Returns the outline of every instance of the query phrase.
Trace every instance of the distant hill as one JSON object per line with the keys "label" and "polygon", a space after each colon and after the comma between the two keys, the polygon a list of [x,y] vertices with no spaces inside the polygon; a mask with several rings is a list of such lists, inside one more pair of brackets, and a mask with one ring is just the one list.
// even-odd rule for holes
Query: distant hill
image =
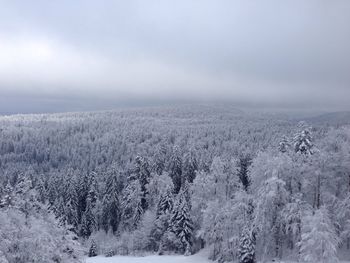
{"label": "distant hill", "polygon": [[307,118],[306,121],[310,123],[317,124],[326,124],[334,126],[348,124],[350,124],[350,111],[344,111],[340,112],[336,112],[328,113],[320,115],[313,117]]}

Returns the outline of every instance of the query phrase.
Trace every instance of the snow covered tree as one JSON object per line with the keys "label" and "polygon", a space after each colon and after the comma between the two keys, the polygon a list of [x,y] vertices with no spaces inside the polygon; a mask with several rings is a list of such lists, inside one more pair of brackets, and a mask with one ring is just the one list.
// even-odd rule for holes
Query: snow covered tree
{"label": "snow covered tree", "polygon": [[0,250],[0,256],[7,260],[3,262],[15,263],[38,262],[46,262],[50,263],[59,262],[80,262],[80,246],[75,240],[76,236],[62,225],[57,220],[44,204],[40,203],[37,197],[37,193],[31,182],[30,177],[19,177],[18,182],[13,191],[13,205],[0,208],[0,231],[1,235]]}
{"label": "snow covered tree", "polygon": [[[118,187],[117,178],[115,174],[110,174],[107,180],[104,192],[102,203],[102,225],[103,229],[107,232],[111,228],[112,232],[116,232],[119,226],[120,222],[121,215],[121,211],[119,199],[119,194]],[[93,205],[93,203],[90,204]]]}
{"label": "snow covered tree", "polygon": [[291,196],[289,202],[285,206],[281,212],[283,219],[285,227],[286,235],[286,242],[289,249],[294,250],[295,246],[301,239],[301,225],[302,215],[303,211],[307,211],[310,207],[308,207],[307,203],[302,201],[302,197],[301,194],[296,194],[293,196]]}
{"label": "snow covered tree", "polygon": [[92,238],[91,243],[89,250],[88,256],[90,257],[94,257],[98,255],[97,252],[97,247],[96,243],[94,239],[93,240]]}
{"label": "snow covered tree", "polygon": [[191,208],[189,197],[189,188],[188,183],[185,183],[182,188],[178,195],[177,199],[175,203],[172,215],[170,221],[170,226],[171,231],[175,234],[178,240],[181,244],[181,247],[178,247],[178,250],[186,255],[190,255],[192,253],[191,249],[193,242],[193,225],[190,213],[190,206]]}
{"label": "snow covered tree", "polygon": [[91,202],[93,209],[97,201],[98,197],[98,184],[96,180],[96,178],[97,174],[95,172],[91,172],[89,178],[89,188],[87,198],[89,198]]}
{"label": "snow covered tree", "polygon": [[148,194],[147,197],[147,201],[149,205],[150,208],[156,207],[160,199],[169,189],[173,189],[173,184],[171,179],[166,172],[165,172],[160,175],[157,174],[152,172],[150,181],[148,185],[147,186],[147,190]]}
{"label": "snow covered tree", "polygon": [[46,191],[46,195],[48,202],[49,208],[52,210],[56,209],[55,208],[55,204],[58,198],[58,195],[59,183],[56,177],[54,176],[53,176],[48,179],[48,183]]}
{"label": "snow covered tree", "polygon": [[294,151],[297,153],[306,154],[304,155],[309,155],[313,154],[313,141],[312,137],[311,128],[308,127],[306,123],[302,122],[298,124],[299,131],[294,135],[293,143],[294,145]]}
{"label": "snow covered tree", "polygon": [[77,186],[77,195],[78,199],[77,210],[79,222],[80,222],[81,219],[84,212],[86,208],[86,201],[89,190],[89,175],[88,173],[84,173],[78,177]]}
{"label": "snow covered tree", "polygon": [[96,230],[97,228],[96,219],[94,214],[93,207],[90,197],[88,197],[86,202],[87,202],[85,211],[84,212],[82,217],[81,228],[81,235],[86,238],[90,236],[92,232]]}
{"label": "snow covered tree", "polygon": [[54,206],[55,206],[55,208],[54,213],[59,222],[61,226],[65,226],[67,223],[66,208],[65,203],[63,197],[60,197],[56,202]]}
{"label": "snow covered tree", "polygon": [[182,173],[183,180],[188,180],[189,183],[193,183],[194,179],[195,179],[196,173],[198,169],[198,165],[197,160],[195,154],[193,150],[190,150],[189,152],[184,155],[184,158],[182,170],[183,170]]}
{"label": "snow covered tree", "polygon": [[44,181],[40,178],[37,183],[36,186],[36,190],[38,194],[38,200],[43,203],[45,203],[47,199],[46,193],[46,189],[45,186]]}
{"label": "snow covered tree", "polygon": [[76,185],[75,178],[69,177],[66,184],[65,199],[65,214],[67,221],[68,224],[74,227],[74,231],[78,233],[78,224],[79,226],[78,214],[77,209],[78,211],[78,196],[76,190]]}
{"label": "snow covered tree", "polygon": [[158,248],[158,242],[152,234],[154,227],[154,223],[156,219],[156,214],[154,210],[147,210],[142,216],[137,229],[130,233],[132,242],[132,248],[131,246],[132,251],[150,251],[155,252]]}
{"label": "snow covered tree", "polygon": [[316,210],[313,214],[307,214],[303,219],[301,240],[299,244],[300,248],[300,254],[301,260],[306,262],[317,263],[333,263],[338,262],[337,254],[337,250],[339,243],[339,237],[338,237],[333,224],[331,221],[330,216],[326,207],[322,206],[321,208]]}
{"label": "snow covered tree", "polygon": [[160,175],[164,172],[166,165],[166,149],[165,145],[161,145],[157,147],[152,168],[158,175]]}
{"label": "snow covered tree", "polygon": [[154,226],[152,232],[151,231],[151,236],[157,245],[158,247],[157,249],[160,254],[165,249],[162,243],[164,235],[168,229],[169,227],[169,223],[171,215],[173,208],[174,202],[173,198],[172,189],[169,187],[165,193],[161,196],[156,209],[156,218],[154,222]]}
{"label": "snow covered tree", "polygon": [[121,204],[122,210],[122,222],[124,230],[134,230],[137,226],[141,217],[144,212],[141,205],[142,196],[141,187],[139,181],[135,180],[128,183],[128,184],[124,189],[122,195],[122,200]]}
{"label": "snow covered tree", "polygon": [[255,232],[247,227],[245,227],[245,228],[242,232],[239,242],[240,246],[239,245],[238,256],[238,262],[241,263],[256,263],[255,246],[255,241],[256,237],[255,236]]}
{"label": "snow covered tree", "polygon": [[278,146],[278,150],[283,153],[287,152],[290,147],[290,145],[289,140],[287,136],[283,135],[281,141],[280,141]]}
{"label": "snow covered tree", "polygon": [[0,208],[6,207],[10,207],[13,206],[13,201],[14,203],[13,197],[14,199],[13,192],[13,188],[9,182],[8,181],[3,191],[0,201]]}
{"label": "snow covered tree", "polygon": [[255,220],[254,224],[258,230],[260,236],[259,239],[261,246],[264,248],[263,251],[269,251],[275,257],[281,257],[282,241],[284,237],[284,224],[283,217],[281,213],[287,200],[288,194],[285,189],[285,182],[281,179],[278,178],[277,171],[273,169],[272,173],[272,177],[268,178],[260,187],[256,196],[255,209]]}
{"label": "snow covered tree", "polygon": [[246,155],[242,155],[239,159],[239,170],[238,175],[241,182],[245,190],[247,191],[249,187],[250,186],[251,180],[248,173],[249,166],[251,165],[252,161],[252,159],[250,155],[248,154],[244,154]]}
{"label": "snow covered tree", "polygon": [[148,207],[147,198],[148,192],[147,187],[149,183],[151,176],[149,164],[147,159],[141,156],[137,156],[135,160],[135,164],[136,163],[134,172],[136,177],[140,184],[141,188],[141,192],[142,196],[141,201],[141,206],[142,210],[146,210]]}
{"label": "snow covered tree", "polygon": [[180,189],[181,189],[182,177],[182,161],[181,154],[180,150],[178,146],[174,146],[173,149],[173,151],[170,159],[169,166],[168,171],[169,169],[169,176],[172,178],[174,187],[174,192],[175,194],[179,193]]}
{"label": "snow covered tree", "polygon": [[161,215],[164,214],[169,213],[172,211],[173,207],[173,198],[172,189],[169,187],[162,196],[161,196],[157,206],[157,215]]}

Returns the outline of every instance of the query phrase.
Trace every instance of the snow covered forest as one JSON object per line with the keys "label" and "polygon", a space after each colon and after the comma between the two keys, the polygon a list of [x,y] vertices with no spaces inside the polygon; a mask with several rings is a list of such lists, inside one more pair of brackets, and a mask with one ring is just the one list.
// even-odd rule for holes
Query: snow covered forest
{"label": "snow covered forest", "polygon": [[300,262],[335,263],[339,260],[349,260],[350,244],[350,118],[310,118],[304,121],[277,114],[246,113],[229,106],[194,106],[123,109],[112,111],[76,113],[0,116],[0,263],[57,262],[84,262],[86,257],[124,255],[168,254],[193,255],[204,249],[209,250],[209,260],[224,262],[254,263],[280,259]]}

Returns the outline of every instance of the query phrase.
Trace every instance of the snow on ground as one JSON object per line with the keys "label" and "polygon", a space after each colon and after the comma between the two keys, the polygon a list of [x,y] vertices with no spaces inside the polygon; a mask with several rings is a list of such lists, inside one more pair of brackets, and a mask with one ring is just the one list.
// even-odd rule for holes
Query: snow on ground
{"label": "snow on ground", "polygon": [[207,260],[208,256],[206,252],[201,252],[191,256],[173,255],[164,255],[160,256],[156,255],[151,255],[142,257],[124,256],[119,256],[109,257],[99,256],[91,258],[86,258],[86,263],[213,263],[213,261]]}
{"label": "snow on ground", "polygon": [[[214,262],[208,259],[208,251],[204,250],[196,254],[191,256],[173,255],[165,255],[161,256],[155,255],[151,255],[142,257],[124,256],[119,256],[109,257],[99,256],[91,258],[86,258],[86,263],[212,263]],[[286,260],[287,261],[277,261],[273,263],[298,263],[294,261],[290,261]],[[350,261],[341,261],[338,263],[350,263]],[[271,263],[273,262],[269,261],[263,263]]]}
{"label": "snow on ground", "polygon": [[[172,255],[162,255],[164,256],[153,255],[141,257],[125,256],[119,256],[109,257],[99,256],[91,258],[86,258],[86,263],[213,263],[213,261],[207,259],[207,256],[201,253],[194,255],[190,256]],[[298,263],[293,261],[278,261],[275,263]],[[339,263],[349,263],[349,261],[342,261]],[[270,263],[270,261],[265,263]]]}
{"label": "snow on ground", "polygon": [[86,263],[207,263],[213,262],[205,258],[196,256],[192,256],[184,257],[186,256],[164,255],[165,256],[151,255],[153,256],[138,257],[120,256],[108,257],[100,256],[86,259]]}

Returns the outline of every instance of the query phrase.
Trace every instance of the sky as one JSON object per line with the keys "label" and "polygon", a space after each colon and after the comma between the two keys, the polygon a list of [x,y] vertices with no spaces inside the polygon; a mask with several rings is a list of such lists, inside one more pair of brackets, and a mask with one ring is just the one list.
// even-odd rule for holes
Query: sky
{"label": "sky", "polygon": [[30,1],[0,0],[0,113],[35,112],[51,112],[108,109],[121,106],[140,106],[205,102],[228,103],[238,107],[322,110],[327,111],[350,110],[350,0],[179,0],[175,1],[161,0],[136,1],[78,0],[34,0]]}

